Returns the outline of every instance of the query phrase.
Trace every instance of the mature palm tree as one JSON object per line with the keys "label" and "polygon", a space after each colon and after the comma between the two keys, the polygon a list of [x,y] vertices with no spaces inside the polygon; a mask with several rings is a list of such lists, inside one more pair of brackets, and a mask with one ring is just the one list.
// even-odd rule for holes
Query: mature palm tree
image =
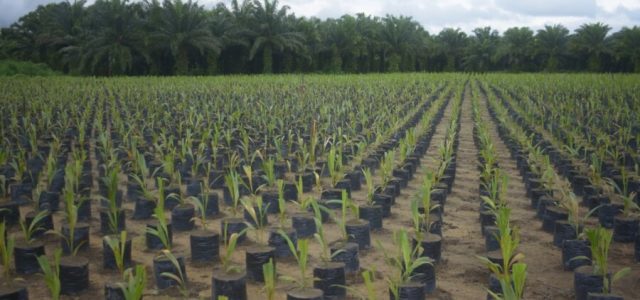
{"label": "mature palm tree", "polygon": [[364,41],[357,29],[357,20],[353,16],[345,15],[338,19],[327,19],[321,29],[322,39],[324,41],[323,46],[320,50],[329,60],[326,70],[331,71],[338,72],[342,71],[347,72],[355,72],[357,67],[357,56],[360,52]]}
{"label": "mature palm tree", "polygon": [[40,6],[35,10],[23,16],[16,22],[7,28],[2,28],[2,36],[4,43],[5,50],[12,58],[22,60],[28,60],[36,62],[42,62],[47,60],[46,55],[46,46],[38,42],[38,37],[44,31],[45,16],[50,7],[48,4],[47,6]]}
{"label": "mature palm tree", "polygon": [[569,40],[569,30],[562,25],[558,24],[553,26],[545,25],[544,29],[538,30],[536,35],[537,51],[542,57],[542,60],[546,71],[557,71],[561,65],[563,57],[567,56],[567,44]]}
{"label": "mature palm tree", "polygon": [[78,68],[78,58],[81,54],[78,51],[82,42],[86,37],[85,23],[86,15],[85,6],[87,0],[79,0],[72,3],[68,1],[53,4],[45,20],[45,32],[38,36],[38,42],[49,48],[52,52],[50,59],[50,65],[57,66],[65,72]]}
{"label": "mature palm tree", "polygon": [[292,30],[285,22],[289,7],[285,5],[279,8],[277,0],[270,1],[266,0],[262,2],[255,0],[253,4],[255,8],[253,11],[253,18],[252,18],[255,36],[250,50],[249,57],[252,60],[262,50],[262,64],[264,73],[273,73],[273,50],[282,51],[286,49],[297,51],[304,48],[304,36],[299,32]]}
{"label": "mature palm tree", "polygon": [[380,18],[367,15],[363,13],[358,13],[356,16],[356,31],[361,40],[361,46],[359,49],[360,53],[358,54],[359,60],[358,65],[358,71],[362,72],[381,71],[375,67],[376,53],[378,53],[378,49],[381,48],[384,43],[381,38],[382,27]]}
{"label": "mature palm tree", "polygon": [[483,72],[488,71],[491,67],[493,58],[495,55],[500,38],[498,31],[490,29],[492,27],[484,27],[482,28],[477,28],[473,30],[474,36],[470,37],[469,45],[465,50],[465,55],[463,59],[463,65],[467,71],[478,71]]}
{"label": "mature palm tree", "polygon": [[640,27],[636,26],[630,27],[624,27],[613,36],[615,54],[619,60],[625,61],[633,67],[630,70],[637,73],[640,72]]}
{"label": "mature palm tree", "polygon": [[462,54],[466,45],[467,41],[467,35],[458,28],[455,29],[451,28],[444,28],[438,35],[436,39],[439,48],[439,52],[443,54],[446,60],[444,71],[453,71],[457,70],[461,60]]}
{"label": "mature palm tree", "polygon": [[[161,47],[166,47],[174,60],[174,68],[175,74],[182,75],[189,74],[190,70],[190,64],[196,59],[193,57],[198,55],[202,58],[206,57],[206,52],[212,52],[219,53],[221,50],[221,42],[213,36],[208,23],[208,17],[203,7],[190,0],[184,2],[180,0],[165,0],[162,5],[162,9],[159,15],[150,20],[153,30],[150,36],[151,40]],[[158,6],[157,1],[153,1],[152,5]]]}
{"label": "mature palm tree", "polygon": [[88,11],[90,38],[82,45],[79,51],[82,55],[80,66],[81,70],[87,73],[96,74],[114,75],[131,73],[135,62],[139,60],[147,61],[146,47],[143,43],[144,37],[141,20],[142,10],[138,4],[129,4],[127,0],[98,0]]}
{"label": "mature palm tree", "polygon": [[533,31],[527,27],[513,27],[506,30],[503,35],[501,45],[497,53],[498,60],[502,60],[507,63],[507,68],[516,71],[523,71],[529,66],[533,57],[533,52],[534,40]]}
{"label": "mature palm tree", "polygon": [[604,55],[610,53],[609,47],[610,45],[610,41],[607,37],[608,32],[612,29],[607,25],[599,22],[597,23],[584,24],[575,30],[575,34],[573,40],[572,39],[574,49],[580,54],[584,55],[587,59],[587,70],[595,72],[602,70],[602,62]]}
{"label": "mature palm tree", "polygon": [[303,17],[298,23],[296,27],[304,37],[306,46],[302,50],[302,52],[307,59],[302,61],[304,62],[301,67],[301,71],[306,71],[306,72],[319,70],[320,62],[320,53],[324,46],[321,34],[321,24],[323,23],[320,19],[315,17],[307,18]]}
{"label": "mature palm tree", "polygon": [[388,71],[395,72],[408,70],[412,71],[415,70],[415,52],[420,51],[423,47],[419,33],[425,33],[420,25],[410,17],[401,16],[397,17],[388,15],[383,20],[383,26],[381,32],[382,40],[388,50],[388,63]]}
{"label": "mature palm tree", "polygon": [[[214,9],[209,12],[209,28],[214,38],[220,42],[222,51],[228,48],[230,52],[235,52],[234,48],[248,49],[251,32],[246,26],[242,26],[236,19],[236,17],[232,12],[228,10],[224,4],[218,4]],[[220,53],[212,51],[209,51],[207,58],[208,69],[210,74],[216,73],[219,69],[218,64],[219,59],[222,63],[221,71],[223,69],[226,57]],[[233,60],[237,62],[242,58],[238,57],[233,57],[229,60]]]}

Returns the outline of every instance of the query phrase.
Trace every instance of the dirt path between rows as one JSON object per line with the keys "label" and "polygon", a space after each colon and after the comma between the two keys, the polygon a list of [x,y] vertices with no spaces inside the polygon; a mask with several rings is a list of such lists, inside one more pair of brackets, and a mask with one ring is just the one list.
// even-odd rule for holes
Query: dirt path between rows
{"label": "dirt path between rows", "polygon": [[471,96],[468,84],[464,93],[461,111],[461,126],[459,134],[459,145],[456,155],[457,168],[455,181],[451,192],[448,196],[445,208],[443,232],[443,261],[438,270],[438,287],[450,293],[452,299],[481,299],[486,293],[484,289],[487,282],[486,269],[475,256],[481,255],[484,249],[484,241],[481,234],[480,225],[478,221],[479,201],[479,172],[477,168],[477,156],[478,151],[473,141],[473,124],[471,106]]}

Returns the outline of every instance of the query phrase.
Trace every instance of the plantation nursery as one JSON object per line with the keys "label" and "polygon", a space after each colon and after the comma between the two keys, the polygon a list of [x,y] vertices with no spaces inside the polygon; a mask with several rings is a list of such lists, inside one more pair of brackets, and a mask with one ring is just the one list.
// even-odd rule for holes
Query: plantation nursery
{"label": "plantation nursery", "polygon": [[0,138],[0,299],[562,299],[640,299],[640,149],[640,79],[637,75],[585,74],[411,74],[251,76],[148,78],[6,78],[0,81]]}

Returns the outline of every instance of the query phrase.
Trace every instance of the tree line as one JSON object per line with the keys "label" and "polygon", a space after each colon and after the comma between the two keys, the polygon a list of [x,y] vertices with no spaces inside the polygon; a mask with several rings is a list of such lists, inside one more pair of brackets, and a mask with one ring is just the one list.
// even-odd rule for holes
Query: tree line
{"label": "tree line", "polygon": [[584,24],[572,32],[562,25],[548,25],[536,31],[526,27],[511,27],[501,34],[490,27],[475,28],[470,35],[456,28],[446,28],[432,35],[411,17],[390,15],[380,17],[358,14],[326,19],[298,17],[285,5],[279,5],[278,0],[233,0],[229,6],[221,3],[210,9],[190,0],[146,0],[138,3],[125,0],[98,0],[92,5],[86,5],[86,0],[76,0],[42,5],[7,28],[2,28],[0,38],[0,59],[15,59],[47,64],[54,70],[70,74],[93,75],[206,75],[214,74],[319,72],[346,73],[433,71],[500,71],[533,72],[537,71],[640,72],[640,26],[625,27],[613,34],[609,25],[601,23]]}

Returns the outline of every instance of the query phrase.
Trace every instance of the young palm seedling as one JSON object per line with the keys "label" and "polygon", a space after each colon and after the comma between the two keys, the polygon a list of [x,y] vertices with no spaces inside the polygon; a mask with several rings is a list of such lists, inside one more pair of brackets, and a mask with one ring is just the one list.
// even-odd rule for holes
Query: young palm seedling
{"label": "young palm seedling", "polygon": [[254,232],[255,241],[263,245],[265,241],[265,235],[266,217],[267,208],[263,204],[261,196],[255,196],[255,198],[246,198],[241,201],[243,207],[245,212],[249,217],[249,222],[246,222],[247,226],[249,230]]}
{"label": "young palm seedling", "polygon": [[137,266],[133,269],[130,268],[124,271],[124,282],[118,284],[123,293],[125,300],[142,300],[147,281],[147,276],[145,267],[141,265],[135,265]]}
{"label": "young palm seedling", "polygon": [[296,295],[318,294],[321,298],[323,291],[311,288],[312,278],[307,273],[309,255],[308,251],[309,251],[308,239],[299,239],[296,246],[285,232],[281,231],[280,233],[287,243],[298,265],[298,276],[297,278],[286,276],[282,276],[281,279],[295,283],[295,288],[288,293],[289,297],[296,297]]}
{"label": "young palm seedling", "polygon": [[158,193],[157,204],[154,209],[153,217],[155,218],[155,224],[147,224],[146,231],[147,247],[151,249],[171,249],[171,245],[172,237],[168,225],[164,209],[165,200],[164,189],[164,180],[160,178],[157,179]]}
{"label": "young palm seedling", "polygon": [[31,274],[39,271],[37,260],[37,257],[45,254],[45,250],[44,243],[36,240],[36,234],[40,232],[44,231],[42,224],[45,217],[49,216],[49,212],[45,210],[41,210],[31,221],[23,220],[20,221],[20,225],[24,239],[18,239],[14,245],[14,251],[15,269],[18,274]]}
{"label": "young palm seedling", "polygon": [[342,155],[336,146],[332,146],[329,151],[327,158],[327,167],[331,181],[332,187],[335,187],[340,180],[341,180],[343,176],[342,167],[343,169],[342,162]]}
{"label": "young palm seedling", "polygon": [[231,170],[228,174],[225,175],[224,180],[226,185],[226,189],[228,190],[230,200],[230,212],[233,217],[237,217],[240,200],[240,186],[242,183],[240,176],[235,170]]}
{"label": "young palm seedling", "polygon": [[[230,233],[239,233],[247,228],[243,218],[237,218],[242,205],[240,198],[240,186],[243,184],[239,174],[232,168],[225,176],[226,191],[230,199],[224,201],[231,206],[227,209],[229,209],[231,217],[222,218],[221,224],[222,222],[221,228],[225,228],[225,230],[229,230]],[[240,241],[244,240],[244,235],[239,236]]]}
{"label": "young palm seedling", "polygon": [[622,201],[623,204],[621,214],[614,217],[614,226],[613,239],[618,242],[633,242],[638,233],[640,221],[640,207],[635,200],[637,193],[634,191],[629,191],[629,185],[630,175],[626,168],[621,168],[621,175],[622,179],[621,186],[617,184],[614,180],[608,179],[609,184],[614,187]]}
{"label": "young palm seedling", "polygon": [[0,262],[3,267],[4,277],[7,281],[10,278],[12,269],[11,266],[11,259],[13,256],[15,241],[13,237],[8,235],[7,232],[6,222],[4,220],[0,225]]}
{"label": "young palm seedling", "polygon": [[316,227],[316,232],[314,233],[314,237],[318,244],[320,249],[320,263],[316,265],[313,271],[314,283],[314,287],[323,291],[327,297],[332,296],[338,297],[345,296],[346,293],[345,288],[345,264],[342,262],[334,262],[331,260],[345,252],[341,249],[331,252],[324,231],[322,223],[322,217],[321,213],[322,209],[318,203],[314,201],[311,203],[314,213],[314,220]]}
{"label": "young palm seedling", "polygon": [[567,221],[556,221],[554,233],[554,242],[557,246],[561,246],[563,240],[570,239],[575,239],[579,237],[584,227],[585,221],[595,212],[600,208],[596,207],[592,209],[586,214],[584,216],[580,216],[580,205],[573,192],[567,192],[567,189],[560,189],[561,197],[559,204],[567,213],[568,217]]}
{"label": "young palm seedling", "polygon": [[262,267],[263,276],[264,280],[264,286],[263,290],[265,294],[267,300],[275,300],[275,293],[277,280],[277,276],[272,257],[268,263],[264,264]]}
{"label": "young palm seedling", "polygon": [[78,205],[75,199],[75,194],[72,188],[71,189],[68,185],[64,192],[65,208],[65,218],[66,224],[62,228],[61,236],[64,240],[63,248],[65,253],[69,253],[75,256],[80,249],[88,243],[88,231],[84,237],[83,233],[77,231],[79,223],[78,216]]}
{"label": "young palm seedling", "polygon": [[421,267],[428,264],[432,264],[432,259],[421,255],[421,248],[418,246],[412,248],[407,230],[401,229],[398,231],[394,232],[394,241],[398,248],[396,254],[391,257],[378,240],[378,247],[384,253],[385,261],[393,270],[386,279],[389,286],[389,294],[392,299],[404,299],[405,295],[409,294],[422,295],[424,298],[424,288],[422,284],[410,282],[412,278]]}
{"label": "young palm seedling", "polygon": [[383,224],[382,225],[383,210],[382,206],[375,203],[375,187],[372,174],[370,168],[364,168],[362,172],[365,180],[367,196],[366,197],[366,204],[359,207],[359,213],[361,218],[367,220],[371,226],[371,230],[377,230],[382,228]]}
{"label": "young palm seedling", "polygon": [[128,263],[129,263],[130,257],[130,249],[126,249],[130,247],[127,241],[127,231],[121,231],[120,235],[106,236],[105,235],[104,240],[109,249],[111,250],[112,258],[116,268],[121,276],[124,276],[125,268]]}
{"label": "young palm seedling", "polygon": [[237,297],[237,298],[246,299],[246,273],[239,267],[233,264],[232,257],[237,245],[240,235],[245,233],[243,232],[229,234],[227,228],[223,228],[223,236],[224,248],[223,255],[220,255],[220,267],[214,270],[212,281],[212,294],[215,299],[221,296],[232,298]]}
{"label": "young palm seedling", "polygon": [[160,276],[171,281],[178,286],[181,295],[185,298],[189,296],[189,292],[188,283],[184,266],[184,262],[180,261],[170,250],[163,250],[161,254],[165,258],[170,261],[170,265],[168,269],[160,273]]}
{"label": "young palm seedling", "polygon": [[23,234],[24,241],[29,244],[35,241],[35,235],[39,232],[43,230],[42,221],[49,215],[48,211],[43,210],[38,212],[29,223],[25,220],[20,220],[20,227]]}
{"label": "young palm seedling", "polygon": [[219,251],[218,247],[219,243],[219,235],[216,231],[209,230],[209,223],[207,219],[207,208],[209,204],[209,200],[207,196],[208,192],[206,192],[201,199],[194,197],[188,197],[196,210],[197,215],[192,220],[200,224],[200,230],[195,231],[190,234],[191,253],[192,261],[195,261],[209,263],[217,258]]}
{"label": "young palm seedling", "polygon": [[495,299],[518,300],[523,297],[527,265],[521,262],[525,255],[516,252],[520,240],[517,228],[511,228],[509,220],[510,212],[510,208],[501,205],[497,210],[496,223],[498,230],[497,238],[499,242],[502,264],[498,264],[486,257],[479,257],[487,266],[500,283],[501,291],[488,291],[491,296]]}
{"label": "young palm seedling", "polygon": [[[598,276],[602,279],[602,283],[601,290],[603,294],[611,294],[613,283],[630,273],[631,269],[628,267],[623,268],[611,275],[609,268],[608,255],[613,235],[611,231],[599,226],[595,228],[588,228],[583,231],[590,244],[592,259],[591,274]],[[587,291],[591,291],[598,290],[598,286],[594,287],[587,286],[593,283],[586,283],[582,281],[585,272],[587,267],[582,267],[575,270],[576,290],[576,294],[586,296]],[[580,258],[586,259],[584,256]]]}
{"label": "young palm seedling", "polygon": [[206,231],[208,229],[207,210],[208,202],[209,202],[206,196],[203,196],[201,200],[195,197],[190,197],[188,198],[190,202],[195,208],[197,214],[193,219],[194,221],[198,221],[202,229]]}
{"label": "young palm seedling", "polygon": [[395,155],[395,150],[391,150],[386,153],[385,154],[380,164],[380,167],[382,179],[381,185],[384,189],[385,188],[391,180],[393,176],[393,171]]}
{"label": "young palm seedling", "polygon": [[51,299],[56,300],[60,299],[61,288],[60,275],[60,263],[62,252],[59,248],[54,253],[53,260],[51,261],[44,255],[37,257],[37,260],[43,273],[46,285],[49,290],[51,297]]}
{"label": "young palm seedling", "polygon": [[106,196],[101,196],[107,203],[107,209],[100,214],[103,219],[106,215],[107,220],[102,220],[102,232],[106,234],[116,234],[124,228],[124,211],[119,208],[118,199],[118,175],[120,171],[119,163],[112,163],[110,167],[106,167],[107,169],[106,176],[102,179],[103,183],[106,188]]}

